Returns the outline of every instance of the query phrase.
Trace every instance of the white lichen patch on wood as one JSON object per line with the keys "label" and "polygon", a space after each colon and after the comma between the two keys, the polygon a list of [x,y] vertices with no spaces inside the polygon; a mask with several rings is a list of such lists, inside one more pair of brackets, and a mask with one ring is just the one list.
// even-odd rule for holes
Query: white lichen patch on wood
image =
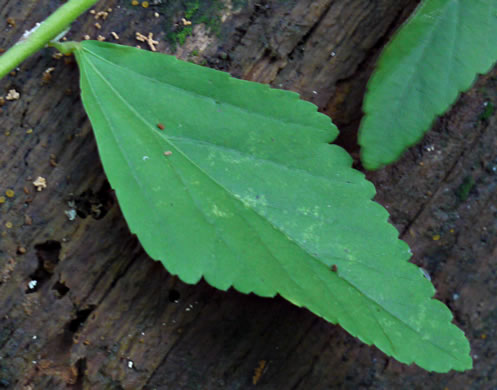
{"label": "white lichen patch on wood", "polygon": [[75,209],[65,210],[64,212],[68,218],[69,221],[72,221],[76,219],[77,213]]}
{"label": "white lichen patch on wood", "polygon": [[233,14],[232,9],[233,9],[232,0],[225,0],[224,2],[224,6],[221,15],[221,22],[225,23],[224,22]]}
{"label": "white lichen patch on wood", "polygon": [[14,89],[10,89],[7,94],[6,96],[6,100],[10,101],[14,100],[18,100],[20,97],[20,93]]}
{"label": "white lichen patch on wood", "polygon": [[34,181],[33,180],[33,185],[35,186],[37,191],[39,192],[47,188],[47,183],[46,179],[40,176]]}

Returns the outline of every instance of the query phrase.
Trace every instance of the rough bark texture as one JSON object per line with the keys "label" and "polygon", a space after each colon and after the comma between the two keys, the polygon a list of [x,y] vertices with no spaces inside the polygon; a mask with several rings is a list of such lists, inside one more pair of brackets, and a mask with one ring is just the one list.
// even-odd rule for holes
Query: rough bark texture
{"label": "rough bark texture", "polygon": [[[0,205],[0,388],[16,389],[282,389],[493,389],[497,387],[495,325],[497,318],[496,294],[497,222],[497,116],[483,118],[484,102],[497,106],[497,70],[481,78],[433,128],[421,145],[411,148],[399,163],[369,176],[378,188],[377,200],[390,210],[393,222],[414,251],[413,262],[428,270],[438,291],[437,296],[453,310],[456,322],[470,338],[476,368],[466,373],[430,374],[414,366],[405,366],[353,338],[342,330],[283,300],[220,292],[203,283],[193,286],[184,284],[146,256],[135,238],[129,232],[100,165],[95,141],[78,95],[78,71],[71,58],[55,59],[48,48],[22,64],[19,70],[0,82],[0,95],[16,88],[21,99],[7,102],[1,109],[0,195],[10,188],[15,194]],[[172,41],[183,42],[186,27],[180,18],[192,19],[192,34],[176,51],[180,57],[228,71],[236,76],[294,90],[329,114],[346,135],[340,141],[354,153],[353,141],[365,85],[381,47],[415,6],[416,0],[374,0],[198,1],[179,1],[133,8],[128,1],[108,0],[98,4],[97,10],[114,9],[103,22],[86,13],[73,27],[70,39],[101,35],[112,41],[111,31],[119,33],[121,43],[135,45],[135,31],[155,33],[160,51],[173,53]],[[23,1],[5,0],[0,19],[0,47],[7,47],[60,4],[55,0]],[[202,13],[220,16],[209,31],[201,22]],[[38,193],[31,182],[39,176],[46,178],[49,187]],[[67,210],[77,210],[75,221],[68,220]],[[42,74],[49,67],[55,67],[49,77]]]}

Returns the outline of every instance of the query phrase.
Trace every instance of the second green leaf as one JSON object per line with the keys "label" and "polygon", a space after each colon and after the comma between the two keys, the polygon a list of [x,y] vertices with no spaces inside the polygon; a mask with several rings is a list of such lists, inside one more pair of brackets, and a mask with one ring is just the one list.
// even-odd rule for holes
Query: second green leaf
{"label": "second green leaf", "polygon": [[369,83],[363,107],[365,113],[359,133],[359,140],[363,165],[368,169],[377,169],[397,160],[406,149],[418,142],[430,127],[435,117],[445,112],[455,101],[459,93],[469,88],[475,79],[477,73],[487,73],[497,59],[497,0],[424,0],[412,17],[399,31],[380,57],[376,70]]}

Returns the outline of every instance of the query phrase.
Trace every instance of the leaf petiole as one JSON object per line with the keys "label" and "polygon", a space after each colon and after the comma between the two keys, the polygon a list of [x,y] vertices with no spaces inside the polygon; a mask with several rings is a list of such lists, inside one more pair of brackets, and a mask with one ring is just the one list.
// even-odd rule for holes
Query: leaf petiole
{"label": "leaf petiole", "polygon": [[69,54],[73,53],[80,44],[80,43],[75,41],[61,42],[56,41],[52,41],[47,44],[47,46],[52,47],[56,49],[63,54]]}

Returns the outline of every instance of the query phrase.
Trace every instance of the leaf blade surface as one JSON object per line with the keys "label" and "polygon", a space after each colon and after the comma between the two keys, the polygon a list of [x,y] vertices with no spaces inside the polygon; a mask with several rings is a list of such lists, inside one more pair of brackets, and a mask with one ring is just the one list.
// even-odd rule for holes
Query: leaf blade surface
{"label": "leaf blade surface", "polygon": [[452,324],[450,311],[438,301],[432,300],[433,288],[414,265],[407,262],[410,256],[407,244],[397,239],[398,231],[387,223],[388,213],[372,200],[374,188],[361,173],[351,168],[351,159],[343,149],[327,144],[336,137],[337,131],[326,116],[318,113],[312,104],[299,100],[298,94],[269,88],[264,85],[235,79],[224,73],[179,61],[172,57],[116,45],[85,41],[75,53],[81,72],[82,99],[93,126],[103,165],[131,231],[137,235],[147,253],[187,283],[195,283],[203,276],[211,286],[224,290],[233,287],[239,291],[269,297],[279,294],[298,306],[304,306],[333,323],[338,323],[353,335],[406,363],[415,362],[424,368],[440,371],[468,368],[472,363],[468,355],[469,346],[462,332]]}

